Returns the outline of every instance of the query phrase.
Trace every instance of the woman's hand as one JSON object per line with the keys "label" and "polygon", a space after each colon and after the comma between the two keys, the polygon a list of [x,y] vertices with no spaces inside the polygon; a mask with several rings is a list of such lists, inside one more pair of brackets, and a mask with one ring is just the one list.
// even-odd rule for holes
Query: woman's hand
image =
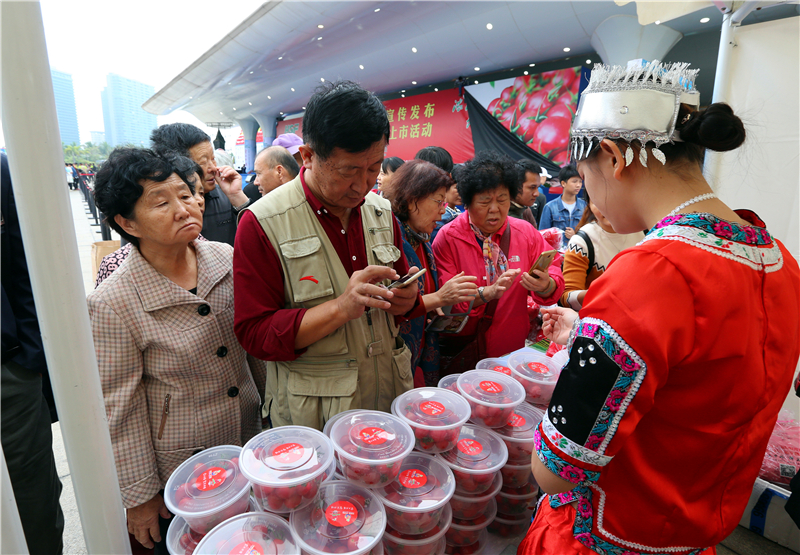
{"label": "woman's hand", "polygon": [[543,316],[543,325],[542,330],[545,336],[552,341],[563,346],[567,344],[572,327],[575,321],[578,317],[578,313],[571,309],[560,307],[544,307],[540,309]]}
{"label": "woman's hand", "polygon": [[468,302],[473,300],[477,295],[477,284],[476,286],[477,277],[473,276],[467,276],[464,272],[460,272],[447,281],[436,293],[439,301],[439,307],[444,306],[449,306],[463,302]]}
{"label": "woman's hand", "polygon": [[512,285],[515,278],[521,273],[521,269],[509,269],[500,276],[495,282],[495,283],[485,288],[484,293],[484,297],[489,301],[501,298],[506,290]]}
{"label": "woman's hand", "polygon": [[527,290],[539,294],[543,293],[549,289],[551,285],[551,278],[548,273],[534,268],[533,275],[526,272],[522,272],[521,285]]}
{"label": "woman's hand", "polygon": [[161,495],[157,494],[155,497],[139,506],[127,509],[127,521],[128,531],[146,548],[151,550],[154,546],[154,542],[159,542],[162,540],[160,532],[159,521],[159,515],[164,518],[169,518],[170,514]]}

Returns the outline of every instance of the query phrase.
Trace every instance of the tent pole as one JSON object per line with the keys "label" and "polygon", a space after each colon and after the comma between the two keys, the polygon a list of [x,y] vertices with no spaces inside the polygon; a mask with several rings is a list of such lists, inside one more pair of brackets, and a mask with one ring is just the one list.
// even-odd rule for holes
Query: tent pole
{"label": "tent pole", "polygon": [[78,507],[88,552],[127,555],[131,553],[91,332],[78,251],[65,176],[63,156],[40,6],[38,2],[1,2],[0,22],[3,131],[7,143],[10,169],[42,337],[52,382]]}
{"label": "tent pole", "polygon": [[0,445],[0,474],[1,472],[0,493],[2,499],[0,503],[0,513],[2,517],[0,521],[0,553],[28,555],[28,549],[18,511],[14,493],[5,459]]}

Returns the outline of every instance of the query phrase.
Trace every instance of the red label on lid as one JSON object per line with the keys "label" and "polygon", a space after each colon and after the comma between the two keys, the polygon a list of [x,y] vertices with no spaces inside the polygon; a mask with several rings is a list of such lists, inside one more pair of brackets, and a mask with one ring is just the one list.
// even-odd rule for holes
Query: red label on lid
{"label": "red label on lid", "polygon": [[462,439],[457,442],[457,446],[459,450],[463,453],[467,455],[476,455],[481,453],[483,449],[482,444],[476,440],[470,439]]}
{"label": "red label on lid", "polygon": [[326,518],[330,524],[339,527],[347,526],[355,521],[357,517],[357,510],[354,505],[346,501],[336,501],[327,508],[325,512]]}
{"label": "red label on lid", "polygon": [[510,376],[511,372],[510,368],[501,365],[493,366],[493,370]]}
{"label": "red label on lid", "polygon": [[541,374],[545,374],[549,373],[549,368],[545,364],[537,362],[531,362],[526,365],[532,371]]}
{"label": "red label on lid", "polygon": [[220,486],[225,481],[226,473],[224,469],[217,467],[212,467],[201,474],[196,478],[195,483],[196,487],[201,491],[206,491],[214,489]]}
{"label": "red label on lid", "polygon": [[278,446],[273,450],[272,455],[277,462],[285,464],[290,464],[299,460],[303,457],[304,450],[303,446],[297,443],[287,443]]}
{"label": "red label on lid", "polygon": [[260,545],[253,542],[246,541],[239,544],[234,547],[229,553],[231,555],[264,555],[264,552]]}
{"label": "red label on lid", "polygon": [[424,413],[428,415],[435,416],[442,414],[445,410],[445,406],[441,403],[434,401],[425,401],[420,404],[420,410]]}
{"label": "red label on lid", "polygon": [[411,469],[400,472],[399,479],[400,483],[405,487],[415,489],[424,486],[427,482],[427,477],[425,473],[416,469]]}
{"label": "red label on lid", "polygon": [[499,393],[503,391],[503,387],[500,383],[486,380],[488,381],[481,381],[479,385],[481,389],[482,389],[488,393]]}
{"label": "red label on lid", "polygon": [[507,425],[511,427],[520,427],[524,426],[526,422],[525,418],[515,413],[512,413],[507,422]]}
{"label": "red label on lid", "polygon": [[358,437],[364,442],[370,445],[379,445],[385,443],[387,440],[387,433],[383,429],[375,427],[369,427],[361,430]]}

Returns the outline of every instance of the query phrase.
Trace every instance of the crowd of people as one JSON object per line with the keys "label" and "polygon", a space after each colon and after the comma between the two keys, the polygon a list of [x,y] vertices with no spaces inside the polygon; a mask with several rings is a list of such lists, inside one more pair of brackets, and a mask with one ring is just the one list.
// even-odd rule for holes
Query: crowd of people
{"label": "crowd of people", "polygon": [[[115,459],[130,533],[144,546],[162,554],[169,518],[162,492],[171,471],[196,452],[220,444],[242,445],[266,426],[301,425],[319,429],[336,413],[355,408],[388,411],[394,398],[413,387],[436,386],[442,376],[472,369],[479,360],[520,350],[538,325],[553,342],[567,345],[571,353],[536,435],[532,471],[545,495],[519,553],[697,553],[721,540],[737,523],[800,353],[800,272],[795,261],[752,212],[734,212],[712,194],[700,168],[705,149],[732,150],[745,140],[744,126],[726,105],[699,109],[685,78],[660,88],[683,97],[672,128],[632,139],[596,127],[583,133],[579,110],[572,134],[573,163],[559,171],[560,196],[545,204],[550,174],[532,161],[485,150],[460,165],[439,145],[424,148],[410,161],[384,156],[390,131],[386,111],[378,97],[349,81],[322,84],[305,106],[302,140],[284,136],[256,155],[254,181],[246,186],[233,166],[219,164],[211,138],[190,124],[165,124],[151,133],[152,148],[118,147],[97,171],[93,195],[107,222],[128,244],[104,260],[88,305]],[[546,267],[533,267],[547,251],[556,251]],[[544,238],[554,227],[557,245]],[[646,91],[633,81],[630,91]],[[598,76],[594,90],[605,91]]]}

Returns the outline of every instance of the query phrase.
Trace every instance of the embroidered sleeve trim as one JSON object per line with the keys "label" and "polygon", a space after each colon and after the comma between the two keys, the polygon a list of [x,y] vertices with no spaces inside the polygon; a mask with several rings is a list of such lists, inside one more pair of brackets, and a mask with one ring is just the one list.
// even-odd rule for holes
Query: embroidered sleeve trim
{"label": "embroidered sleeve trim", "polygon": [[[614,457],[603,455],[576,443],[570,439],[561,434],[550,421],[551,415],[544,418],[541,424],[542,433],[549,441],[556,448],[573,459],[599,467],[606,466]],[[551,407],[552,414],[556,412],[556,407]]]}
{"label": "embroidered sleeve trim", "polygon": [[577,334],[583,337],[591,338],[619,367],[621,371],[596,421],[593,429],[586,443],[586,447],[602,455],[613,437],[622,418],[637,392],[646,374],[646,365],[639,355],[629,346],[609,324],[602,320],[591,318],[583,318],[577,329]]}
{"label": "embroidered sleeve trim", "polygon": [[[599,470],[590,470],[577,465],[578,461],[562,450],[567,445],[566,440],[562,435],[556,444],[551,444],[547,438],[541,434],[542,423],[534,431],[534,445],[540,460],[548,469],[557,476],[576,485],[587,485],[598,480],[600,476]],[[586,462],[582,464],[589,466]]]}

